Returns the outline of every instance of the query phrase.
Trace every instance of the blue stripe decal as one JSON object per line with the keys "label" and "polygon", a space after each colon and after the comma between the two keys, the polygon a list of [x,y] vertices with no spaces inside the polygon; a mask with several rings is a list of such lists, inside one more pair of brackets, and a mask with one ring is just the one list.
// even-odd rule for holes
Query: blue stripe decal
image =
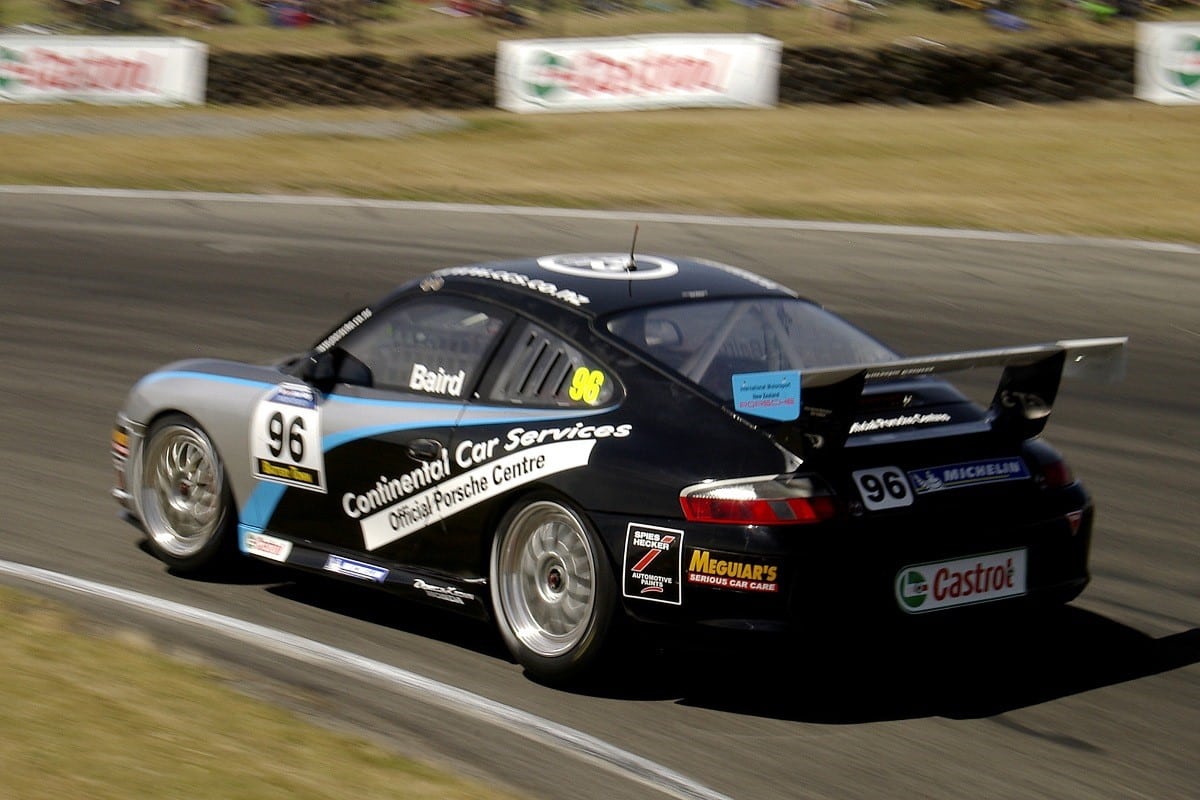
{"label": "blue stripe decal", "polygon": [[216,374],[186,371],[167,371],[150,373],[138,381],[138,386],[154,383],[162,380],[184,378],[205,380],[215,382],[267,389],[277,384],[267,382],[226,376]]}
{"label": "blue stripe decal", "polygon": [[[512,408],[504,406],[469,407],[440,403],[400,400],[390,400],[327,395],[324,402],[402,407],[408,409],[442,412],[453,411],[453,416],[442,418],[433,417],[417,421],[364,427],[325,436],[322,440],[322,450],[325,454],[342,445],[368,437],[433,425],[438,426],[463,427],[496,424],[536,423],[584,418],[608,412],[614,408],[578,410],[547,409],[541,415],[515,416]],[[265,530],[288,486],[267,481],[260,481],[241,508],[239,531],[241,535],[248,531],[260,532]],[[142,385],[168,379],[193,379],[258,388],[266,390],[279,384],[209,373],[180,370],[170,370],[147,374],[137,384]]]}
{"label": "blue stripe decal", "polygon": [[[505,416],[464,419],[447,423],[462,426],[489,424],[511,424],[524,421],[533,422],[542,422],[558,419],[575,419],[601,414],[615,409],[609,408],[576,410],[556,409],[545,409],[543,415],[524,417],[511,417],[512,408],[508,406],[476,406],[467,408],[468,413],[483,414],[494,412]],[[441,412],[452,410],[456,416],[462,412],[464,406],[460,404],[428,402],[396,399],[366,398],[332,394],[323,396],[323,401],[349,404],[403,407],[408,409]],[[278,383],[239,378],[211,373],[188,371],[152,372],[138,381],[138,386],[166,379],[188,378],[265,389],[274,388]],[[280,373],[284,380],[303,383],[300,379]],[[429,420],[433,424],[448,424]]]}
{"label": "blue stripe decal", "polygon": [[241,509],[241,525],[261,531],[265,529],[278,504],[287,488],[284,484],[260,480]]}
{"label": "blue stripe decal", "polygon": [[376,398],[365,398],[341,395],[324,395],[327,402],[334,401],[351,405],[400,406],[415,409],[422,409],[437,412],[443,412],[451,408],[457,413],[462,407],[460,403],[442,403],[402,400],[392,400]]}
{"label": "blue stripe decal", "polygon": [[[500,406],[487,406],[485,407],[468,407],[467,413],[480,415],[473,418],[465,418],[458,421],[456,427],[465,427],[492,424],[504,425],[522,423],[538,423],[561,420],[574,420],[598,415],[614,411],[616,407],[597,409],[576,410],[554,409],[545,409],[543,414],[536,416],[511,416],[512,408]],[[505,416],[486,417],[482,412],[493,411],[499,413],[503,412]]]}

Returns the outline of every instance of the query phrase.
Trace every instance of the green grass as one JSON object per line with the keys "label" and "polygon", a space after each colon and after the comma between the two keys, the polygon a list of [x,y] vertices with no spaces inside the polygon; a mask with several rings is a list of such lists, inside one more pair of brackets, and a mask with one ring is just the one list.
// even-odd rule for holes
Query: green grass
{"label": "green grass", "polygon": [[0,589],[0,727],[0,798],[118,800],[182,797],[192,800],[242,798],[293,800],[358,797],[415,800],[496,800],[510,795],[438,772],[354,737],[320,729],[270,705],[229,689],[229,677],[206,667],[171,660],[156,652],[143,637],[87,629],[77,618],[46,601]]}

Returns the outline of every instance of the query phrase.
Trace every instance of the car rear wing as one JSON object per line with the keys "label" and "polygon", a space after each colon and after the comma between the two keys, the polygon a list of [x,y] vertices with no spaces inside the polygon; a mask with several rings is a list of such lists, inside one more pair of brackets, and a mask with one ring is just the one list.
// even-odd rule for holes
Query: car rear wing
{"label": "car rear wing", "polygon": [[863,372],[866,382],[904,378],[964,370],[977,367],[994,367],[1017,368],[1035,366],[1061,356],[1065,360],[1061,373],[1065,377],[1089,379],[1102,382],[1116,382],[1124,377],[1126,361],[1125,348],[1129,337],[1110,337],[1087,339],[1063,340],[1051,343],[923,356],[873,364],[812,369],[802,373],[802,388],[832,385]]}
{"label": "car rear wing", "polygon": [[1098,382],[1117,382],[1125,376],[1127,337],[1062,340],[1050,343],[923,356],[865,365],[818,368],[801,373],[802,405],[801,415],[784,438],[794,440],[796,432],[803,435],[803,450],[811,456],[816,451],[828,452],[844,443],[857,412],[863,389],[867,383],[910,379],[976,368],[999,367],[1003,369],[989,412],[993,428],[1005,430],[1024,439],[1041,433],[1051,412],[1062,376]]}

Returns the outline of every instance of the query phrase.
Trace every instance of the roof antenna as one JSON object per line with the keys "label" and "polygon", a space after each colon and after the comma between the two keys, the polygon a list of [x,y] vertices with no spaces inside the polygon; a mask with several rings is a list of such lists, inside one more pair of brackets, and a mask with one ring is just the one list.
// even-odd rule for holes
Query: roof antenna
{"label": "roof antenna", "polygon": [[[636,243],[640,226],[635,223],[635,229],[632,242],[628,264],[626,266],[626,273],[636,272],[638,268],[635,257]],[[627,281],[627,285],[629,297],[632,297],[632,276]]]}

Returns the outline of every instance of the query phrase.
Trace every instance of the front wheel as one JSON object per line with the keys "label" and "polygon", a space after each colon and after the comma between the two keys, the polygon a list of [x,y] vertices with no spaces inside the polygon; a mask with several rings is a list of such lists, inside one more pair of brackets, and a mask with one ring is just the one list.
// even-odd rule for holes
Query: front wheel
{"label": "front wheel", "polygon": [[147,535],[147,544],[155,556],[179,572],[198,572],[211,570],[224,563],[234,552],[236,533],[236,516],[222,463],[209,437],[193,419],[180,413],[161,418],[152,425],[143,450],[138,502]]}
{"label": "front wheel", "polygon": [[564,683],[576,680],[597,664],[611,632],[616,602],[614,576],[599,539],[579,514],[553,498],[531,498],[509,510],[501,522],[492,547],[490,562],[490,584],[492,601],[499,630],[511,653],[532,677],[548,683]]}

